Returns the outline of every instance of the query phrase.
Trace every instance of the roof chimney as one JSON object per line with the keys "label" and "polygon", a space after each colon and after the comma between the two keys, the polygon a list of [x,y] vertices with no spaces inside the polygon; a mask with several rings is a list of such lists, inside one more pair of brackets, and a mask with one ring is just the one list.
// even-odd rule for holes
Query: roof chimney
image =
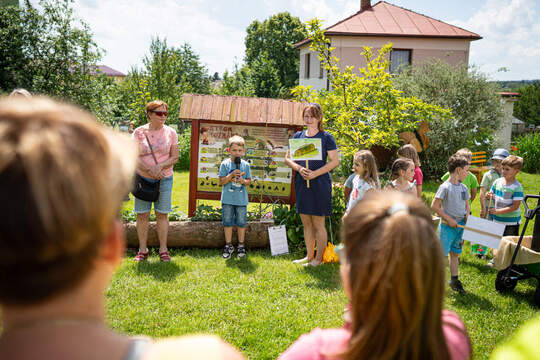
{"label": "roof chimney", "polygon": [[371,1],[369,0],[361,0],[361,7],[360,11],[363,11],[371,7]]}

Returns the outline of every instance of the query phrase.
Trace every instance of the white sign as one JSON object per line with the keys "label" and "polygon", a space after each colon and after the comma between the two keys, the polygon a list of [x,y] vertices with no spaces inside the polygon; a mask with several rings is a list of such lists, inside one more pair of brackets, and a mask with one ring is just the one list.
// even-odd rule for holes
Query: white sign
{"label": "white sign", "polygon": [[285,254],[289,253],[287,238],[286,233],[286,227],[287,226],[283,225],[278,226],[268,227],[268,231],[270,244],[271,254],[273,256]]}
{"label": "white sign", "polygon": [[469,216],[464,229],[463,239],[478,244],[486,246],[491,248],[498,249],[500,241],[505,229],[505,225],[473,216]]}

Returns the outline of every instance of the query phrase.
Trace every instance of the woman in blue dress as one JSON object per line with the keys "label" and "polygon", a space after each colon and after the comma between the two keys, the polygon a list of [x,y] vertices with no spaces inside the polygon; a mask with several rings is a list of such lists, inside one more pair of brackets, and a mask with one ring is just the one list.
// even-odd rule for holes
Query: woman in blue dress
{"label": "woman in blue dress", "polygon": [[[294,134],[293,138],[320,138],[322,147],[322,160],[310,160],[307,167],[305,161],[295,161],[291,158],[289,150],[286,155],[285,161],[295,172],[294,180],[297,211],[300,215],[304,230],[304,236],[307,253],[306,257],[292,261],[295,263],[304,264],[304,266],[316,266],[322,263],[323,255],[327,242],[327,235],[325,225],[325,216],[331,216],[331,199],[332,185],[329,172],[339,165],[337,145],[332,135],[327,132],[323,131],[322,124],[323,115],[319,104],[308,104],[303,111],[303,119],[307,129]],[[317,255],[314,254],[315,243],[317,247]],[[307,187],[307,180],[310,180],[310,188]]]}

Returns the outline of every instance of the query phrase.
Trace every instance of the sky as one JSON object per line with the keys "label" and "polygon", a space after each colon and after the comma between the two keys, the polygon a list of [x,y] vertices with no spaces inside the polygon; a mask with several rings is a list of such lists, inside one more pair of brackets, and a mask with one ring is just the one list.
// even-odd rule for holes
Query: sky
{"label": "sky", "polygon": [[[76,15],[89,25],[94,34],[94,41],[106,51],[101,63],[126,74],[134,66],[140,67],[153,37],[166,38],[169,46],[179,47],[187,41],[200,57],[201,62],[207,66],[209,74],[216,72],[222,75],[225,69],[233,70],[235,62],[241,64],[244,56],[245,29],[254,20],[262,21],[274,14],[287,11],[304,22],[315,17],[321,19],[327,27],[357,12],[360,6],[360,0],[132,0],[75,0],[73,5]],[[493,80],[509,80],[540,79],[540,0],[459,0],[445,1],[423,0],[388,0],[388,2],[463,28],[478,34],[484,39],[471,42],[469,65],[476,65]],[[371,0],[374,5],[378,0]]]}

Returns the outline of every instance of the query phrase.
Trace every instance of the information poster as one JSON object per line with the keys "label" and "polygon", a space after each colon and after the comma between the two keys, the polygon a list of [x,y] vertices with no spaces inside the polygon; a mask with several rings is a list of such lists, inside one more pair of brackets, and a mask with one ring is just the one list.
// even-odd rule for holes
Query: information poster
{"label": "information poster", "polygon": [[296,139],[290,139],[289,141],[291,158],[295,160],[322,160],[322,147],[320,138],[300,138]]}
{"label": "information poster", "polygon": [[252,182],[247,189],[249,194],[258,195],[282,196],[286,197],[290,196],[292,170],[285,164],[285,155],[288,149],[288,140],[293,134],[292,130],[285,128],[207,123],[200,123],[198,174],[197,191],[221,192],[222,188],[219,184],[218,174],[220,165],[223,159],[230,158],[228,139],[235,134],[243,137],[246,143],[246,151],[242,159],[250,163]]}

